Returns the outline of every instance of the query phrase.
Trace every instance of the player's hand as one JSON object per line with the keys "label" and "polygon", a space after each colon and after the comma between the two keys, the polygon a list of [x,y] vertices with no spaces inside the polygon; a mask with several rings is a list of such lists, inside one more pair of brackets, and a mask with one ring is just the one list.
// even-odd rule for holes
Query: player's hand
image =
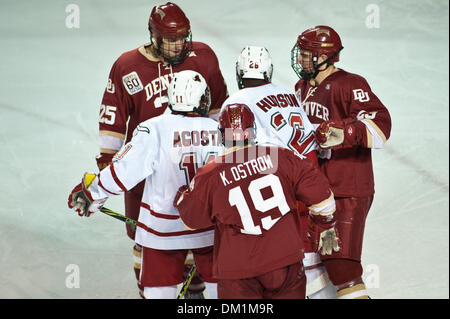
{"label": "player's hand", "polygon": [[338,252],[340,249],[338,242],[338,238],[334,227],[329,229],[328,229],[321,232],[320,235],[318,247],[318,251],[319,251],[321,255],[330,255],[334,252]]}
{"label": "player's hand", "polygon": [[100,210],[106,200],[107,199],[98,200],[94,200],[91,194],[88,189],[93,180],[95,179],[96,175],[94,174],[85,173],[82,180],[71,192],[68,199],[68,207],[76,211],[80,217],[84,216],[88,217],[95,212]]}
{"label": "player's hand", "polygon": [[327,217],[318,215],[318,216],[309,214],[308,223],[308,228],[307,235],[311,242],[313,251],[316,251],[323,255],[331,255],[333,251],[338,252],[340,249],[339,244],[339,240],[335,227],[334,229],[335,221],[334,216],[329,216]]}
{"label": "player's hand", "polygon": [[112,163],[112,160],[115,154],[111,154],[101,153],[96,158],[97,165],[100,171]]}
{"label": "player's hand", "polygon": [[173,202],[173,204],[176,208],[178,206],[178,202],[180,198],[185,191],[189,189],[189,187],[188,185],[184,185],[182,186],[178,189],[178,190]]}
{"label": "player's hand", "polygon": [[339,121],[325,121],[320,124],[316,130],[315,136],[317,144],[324,149],[330,148],[335,149],[351,147],[355,144],[356,138],[356,130],[354,124],[355,121],[351,119]]}

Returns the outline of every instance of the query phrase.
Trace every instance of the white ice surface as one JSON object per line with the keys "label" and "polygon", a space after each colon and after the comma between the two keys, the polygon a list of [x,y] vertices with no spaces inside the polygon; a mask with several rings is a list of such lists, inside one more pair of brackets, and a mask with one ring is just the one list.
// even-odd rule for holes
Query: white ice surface
{"label": "white ice surface", "polygon": [[[67,208],[67,196],[85,171],[96,171],[98,115],[99,106],[111,65],[119,55],[148,41],[147,18],[155,1],[82,0],[72,1],[80,7],[80,28],[67,29],[65,8],[71,1],[26,1],[2,0],[0,6],[0,298],[138,298],[132,267],[132,242],[126,237],[123,223],[99,213],[88,219],[79,217]],[[322,24],[332,25],[340,34],[344,46],[338,66],[366,77],[374,91],[389,109],[392,117],[392,135],[384,149],[373,151],[376,194],[367,222],[363,252],[364,275],[372,298],[449,298],[449,72],[449,1],[381,1],[304,0],[276,1],[265,0],[219,1],[184,0],[177,2],[191,19],[193,39],[208,43],[216,52],[230,92],[236,91],[234,67],[236,58],[244,45],[264,45],[272,55],[274,64],[273,82],[292,88],[298,79],[290,66],[290,51],[299,33],[309,27]],[[380,28],[366,28],[366,7],[374,3],[380,10]],[[67,288],[68,265],[77,265],[80,270],[80,288]],[[109,199],[107,207],[123,212],[122,197]]]}

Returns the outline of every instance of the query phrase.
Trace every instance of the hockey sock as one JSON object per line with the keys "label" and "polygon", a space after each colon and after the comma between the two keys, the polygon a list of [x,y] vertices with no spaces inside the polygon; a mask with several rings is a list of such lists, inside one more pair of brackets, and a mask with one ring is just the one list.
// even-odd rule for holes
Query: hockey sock
{"label": "hockey sock", "polygon": [[339,299],[369,299],[368,293],[367,293],[365,285],[361,278],[360,277],[350,282],[337,286],[337,294]]}
{"label": "hockey sock", "polygon": [[146,299],[174,299],[176,298],[177,286],[175,285],[176,286],[155,287],[144,287],[143,292],[143,297]]}
{"label": "hockey sock", "polygon": [[137,285],[139,289],[139,295],[143,298],[144,298],[143,293],[143,288],[144,288],[140,283],[140,275],[142,260],[142,246],[135,244],[133,248],[134,269],[136,280],[137,278]]}
{"label": "hockey sock", "polygon": [[218,283],[214,283],[204,282],[205,286],[206,286],[206,290],[208,298],[209,299],[218,299],[217,284]]}

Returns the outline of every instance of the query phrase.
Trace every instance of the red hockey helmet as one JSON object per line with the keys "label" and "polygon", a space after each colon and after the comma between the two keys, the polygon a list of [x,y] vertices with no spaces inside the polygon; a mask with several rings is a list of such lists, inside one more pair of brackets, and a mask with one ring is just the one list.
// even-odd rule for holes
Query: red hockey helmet
{"label": "red hockey helmet", "polygon": [[[340,52],[343,48],[340,37],[336,31],[330,27],[321,25],[306,30],[298,36],[296,43],[291,51],[291,66],[300,78],[306,78],[304,79],[314,78],[317,74],[320,66],[326,63],[329,65],[339,61],[339,56]],[[300,54],[300,50],[305,51],[310,51],[312,54],[312,61],[314,69],[314,72],[306,72],[298,62],[298,58]],[[328,58],[323,62],[318,65],[318,59],[324,53]]]}
{"label": "red hockey helmet", "polygon": [[[183,62],[186,57],[192,49],[192,42],[191,37],[190,22],[180,7],[173,3],[169,2],[165,4],[153,7],[149,19],[148,26],[151,36],[152,42],[155,40],[157,44],[157,53],[161,55],[171,64],[177,64]],[[183,48],[180,53],[174,56],[164,51],[161,44],[163,38],[174,40],[182,38],[184,41]]]}
{"label": "red hockey helmet", "polygon": [[227,146],[226,141],[243,143],[244,142],[253,143],[256,136],[255,120],[254,115],[247,105],[243,104],[228,104],[222,111],[219,118],[219,130],[221,131],[223,144]]}
{"label": "red hockey helmet", "polygon": [[302,50],[312,51],[313,55],[318,57],[323,54],[327,55],[330,64],[339,61],[339,53],[342,48],[341,40],[339,36],[335,30],[330,27],[326,26],[316,26],[305,31],[298,37],[297,42],[298,47]]}

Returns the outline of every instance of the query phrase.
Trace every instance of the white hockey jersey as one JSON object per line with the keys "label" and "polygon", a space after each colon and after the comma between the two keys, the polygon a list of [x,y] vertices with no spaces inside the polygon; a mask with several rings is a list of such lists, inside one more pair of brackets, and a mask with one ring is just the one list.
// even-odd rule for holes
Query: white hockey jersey
{"label": "white hockey jersey", "polygon": [[273,145],[290,149],[298,154],[305,155],[311,151],[318,148],[314,138],[314,129],[295,94],[280,86],[272,83],[269,83],[261,85],[242,89],[231,95],[222,105],[222,111],[225,105],[237,103],[245,104],[251,109],[255,116],[256,132],[258,145]]}
{"label": "white hockey jersey", "polygon": [[141,181],[145,179],[145,186],[141,204],[135,241],[142,246],[163,250],[200,248],[213,245],[214,229],[202,230],[187,230],[182,221],[177,210],[173,205],[173,201],[180,186],[189,184],[197,169],[223,151],[217,122],[208,118],[168,114],[155,117],[139,124],[133,134],[133,138],[116,155],[112,164],[100,172],[89,188],[94,199],[98,199],[121,193],[132,188]]}

